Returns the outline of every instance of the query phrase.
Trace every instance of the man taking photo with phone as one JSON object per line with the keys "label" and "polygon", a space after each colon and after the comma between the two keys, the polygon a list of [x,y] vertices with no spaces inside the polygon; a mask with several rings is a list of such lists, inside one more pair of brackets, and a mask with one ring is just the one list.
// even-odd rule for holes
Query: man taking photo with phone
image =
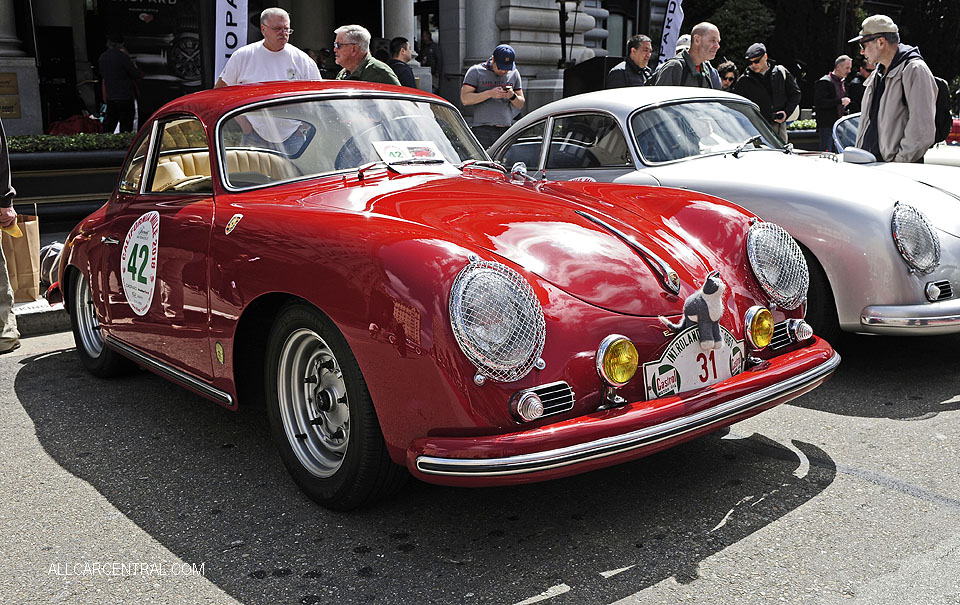
{"label": "man taking photo with phone", "polygon": [[460,98],[464,106],[474,106],[472,130],[483,147],[488,149],[512,124],[514,116],[524,105],[521,76],[515,65],[515,51],[511,46],[504,44],[497,46],[492,55],[486,62],[474,65],[467,71],[462,84]]}

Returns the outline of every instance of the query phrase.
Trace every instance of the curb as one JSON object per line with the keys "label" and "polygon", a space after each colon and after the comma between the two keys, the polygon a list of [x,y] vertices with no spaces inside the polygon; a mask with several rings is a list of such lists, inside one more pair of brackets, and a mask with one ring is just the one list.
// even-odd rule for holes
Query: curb
{"label": "curb", "polygon": [[18,303],[14,305],[14,313],[17,323],[18,330],[21,337],[26,337],[50,333],[67,331],[71,330],[69,315],[61,302],[51,306],[45,299],[41,298],[36,301],[24,303]]}

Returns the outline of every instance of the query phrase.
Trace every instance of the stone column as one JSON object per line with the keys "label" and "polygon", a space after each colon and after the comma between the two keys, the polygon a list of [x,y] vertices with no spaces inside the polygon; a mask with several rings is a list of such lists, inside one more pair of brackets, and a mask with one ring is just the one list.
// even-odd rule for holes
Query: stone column
{"label": "stone column", "polygon": [[466,54],[463,67],[464,71],[474,64],[484,61],[490,57],[494,49],[500,42],[500,32],[496,20],[499,3],[493,0],[473,0],[466,3],[465,23],[468,28],[466,40]]}
{"label": "stone column", "polygon": [[[395,37],[401,36],[407,38],[412,49],[420,38],[415,23],[413,0],[382,0],[384,25],[384,38],[390,40]],[[408,64],[412,69],[418,81],[420,89],[432,92],[433,88],[431,69],[422,67],[415,57]]]}
{"label": "stone column", "polygon": [[26,53],[20,49],[22,43],[16,35],[15,26],[15,17],[13,4],[13,0],[0,0],[0,56],[6,56],[10,57],[25,56]]}

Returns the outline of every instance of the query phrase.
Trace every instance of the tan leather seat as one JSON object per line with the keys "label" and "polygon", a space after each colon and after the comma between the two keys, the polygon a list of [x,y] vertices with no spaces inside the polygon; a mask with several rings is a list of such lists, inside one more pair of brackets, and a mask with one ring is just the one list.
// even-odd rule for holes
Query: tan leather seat
{"label": "tan leather seat", "polygon": [[[250,172],[262,174],[271,180],[286,180],[300,175],[298,171],[289,160],[278,155],[256,150],[235,149],[227,151],[228,175],[240,172]],[[163,155],[160,160],[161,165],[168,162],[174,163],[179,166],[186,177],[211,175],[209,155],[207,151]]]}

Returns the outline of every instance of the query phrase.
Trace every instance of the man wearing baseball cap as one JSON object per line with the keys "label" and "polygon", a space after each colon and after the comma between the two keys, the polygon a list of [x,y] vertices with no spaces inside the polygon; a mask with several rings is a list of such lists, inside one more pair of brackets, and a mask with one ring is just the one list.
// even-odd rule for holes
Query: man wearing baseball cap
{"label": "man wearing baseball cap", "polygon": [[474,106],[472,130],[483,147],[488,148],[512,125],[514,114],[524,106],[521,77],[515,65],[515,50],[507,44],[498,45],[492,55],[486,62],[474,65],[467,71],[462,84],[460,97],[463,106]]}
{"label": "man wearing baseball cap", "polygon": [[933,75],[916,47],[900,43],[898,26],[886,15],[874,15],[863,20],[859,35],[848,42],[858,42],[865,60],[876,64],[876,69],[865,83],[856,146],[871,152],[881,161],[904,162],[923,162],[924,153],[934,143],[937,88]]}
{"label": "man wearing baseball cap", "polygon": [[798,108],[801,97],[801,92],[793,75],[783,65],[778,65],[768,57],[767,50],[764,44],[759,42],[751,45],[746,52],[747,68],[736,81],[730,91],[748,98],[757,104],[763,116],[783,141],[787,142],[787,130],[786,119]]}

